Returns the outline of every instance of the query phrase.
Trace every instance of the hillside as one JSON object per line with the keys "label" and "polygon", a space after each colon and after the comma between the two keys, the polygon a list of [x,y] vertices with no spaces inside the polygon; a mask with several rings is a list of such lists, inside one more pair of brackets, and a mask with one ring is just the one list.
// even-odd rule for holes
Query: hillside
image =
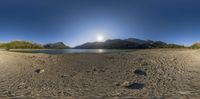
{"label": "hillside", "polygon": [[0,48],[7,49],[7,50],[12,49],[41,49],[44,47],[42,45],[28,41],[13,41],[6,43],[2,43],[0,44]]}
{"label": "hillside", "polygon": [[86,43],[82,45],[77,46],[74,48],[83,49],[138,49],[155,48],[183,48],[184,46],[173,44],[168,44],[164,42],[160,41],[144,40],[142,40],[134,38],[131,38],[127,39],[123,39],[125,40],[119,39],[108,40],[104,42],[92,42]]}
{"label": "hillside", "polygon": [[56,42],[58,43],[53,43],[45,44],[43,47],[47,49],[66,49],[71,47],[67,46],[62,42]]}

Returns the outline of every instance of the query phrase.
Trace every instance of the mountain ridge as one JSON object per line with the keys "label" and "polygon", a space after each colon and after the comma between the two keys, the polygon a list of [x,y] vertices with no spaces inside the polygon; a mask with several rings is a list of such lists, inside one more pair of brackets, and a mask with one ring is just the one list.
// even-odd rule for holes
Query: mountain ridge
{"label": "mountain ridge", "polygon": [[139,49],[156,48],[176,48],[183,47],[185,46],[174,44],[168,44],[164,42],[160,41],[146,40],[139,39],[135,38],[130,38],[126,39],[111,39],[107,40],[104,42],[88,42],[78,46],[74,47],[76,49]]}
{"label": "mountain ridge", "polygon": [[44,48],[49,49],[65,49],[70,48],[70,47],[66,45],[62,42],[58,42],[54,43],[50,43],[43,45]]}

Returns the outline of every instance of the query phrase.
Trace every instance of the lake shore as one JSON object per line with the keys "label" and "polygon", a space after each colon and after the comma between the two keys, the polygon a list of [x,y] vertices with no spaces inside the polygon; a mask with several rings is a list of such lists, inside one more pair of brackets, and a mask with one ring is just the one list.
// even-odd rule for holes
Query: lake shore
{"label": "lake shore", "polygon": [[149,97],[166,97],[170,96],[174,97],[196,97],[200,96],[200,50],[188,49],[151,49],[147,50],[139,50],[131,52],[110,53],[94,54],[71,54],[57,55],[39,54],[21,53],[2,51],[0,49],[0,96],[17,97],[87,97]]}

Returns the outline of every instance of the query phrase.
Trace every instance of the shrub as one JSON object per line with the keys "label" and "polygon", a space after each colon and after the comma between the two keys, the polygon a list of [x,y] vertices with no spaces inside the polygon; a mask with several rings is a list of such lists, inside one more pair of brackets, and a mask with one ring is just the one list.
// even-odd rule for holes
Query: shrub
{"label": "shrub", "polygon": [[200,42],[196,43],[194,43],[191,47],[191,48],[196,49],[200,48]]}
{"label": "shrub", "polygon": [[166,48],[186,48],[186,47],[182,45],[173,44],[169,44],[163,47]]}
{"label": "shrub", "polygon": [[43,47],[43,46],[32,42],[26,41],[10,41],[12,42],[2,44],[1,43],[0,48],[3,48],[7,50],[12,49],[42,49]]}

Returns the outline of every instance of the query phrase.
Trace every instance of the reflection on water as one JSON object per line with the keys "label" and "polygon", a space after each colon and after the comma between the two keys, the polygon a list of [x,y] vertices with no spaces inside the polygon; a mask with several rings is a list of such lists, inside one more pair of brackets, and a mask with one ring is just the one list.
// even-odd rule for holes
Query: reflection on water
{"label": "reflection on water", "polygon": [[126,50],[114,49],[58,49],[46,50],[42,49],[44,50],[12,50],[15,52],[31,53],[38,53],[53,54],[60,54],[75,53],[105,53],[120,52],[135,51],[134,49],[130,50]]}
{"label": "reflection on water", "polygon": [[98,53],[102,53],[106,51],[103,49],[97,49]]}

